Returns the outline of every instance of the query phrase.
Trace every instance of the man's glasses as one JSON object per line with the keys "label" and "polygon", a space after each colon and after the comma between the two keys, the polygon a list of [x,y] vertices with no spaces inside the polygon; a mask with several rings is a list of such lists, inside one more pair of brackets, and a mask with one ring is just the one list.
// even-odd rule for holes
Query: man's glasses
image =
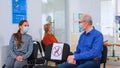
{"label": "man's glasses", "polygon": [[84,22],[86,21],[79,21],[79,24]]}

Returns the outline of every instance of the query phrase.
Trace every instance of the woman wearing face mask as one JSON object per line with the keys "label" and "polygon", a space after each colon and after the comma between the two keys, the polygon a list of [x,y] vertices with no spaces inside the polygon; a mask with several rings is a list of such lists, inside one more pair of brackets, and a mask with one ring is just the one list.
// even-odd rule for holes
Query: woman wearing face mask
{"label": "woman wearing face mask", "polygon": [[9,52],[7,60],[5,66],[6,64],[5,68],[21,68],[25,65],[27,64],[27,58],[31,55],[33,48],[32,37],[29,35],[27,33],[29,29],[29,25],[27,21],[26,20],[22,20],[21,22],[20,20],[19,27],[19,31],[18,29],[17,33],[14,33],[11,38],[9,43],[10,49],[9,47]]}

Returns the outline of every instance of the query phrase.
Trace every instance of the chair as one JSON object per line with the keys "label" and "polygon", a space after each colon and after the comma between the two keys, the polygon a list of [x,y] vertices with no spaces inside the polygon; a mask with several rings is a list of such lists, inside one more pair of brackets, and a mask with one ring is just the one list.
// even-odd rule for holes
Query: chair
{"label": "chair", "polygon": [[[38,54],[38,52],[39,42],[37,41],[33,41],[33,50],[31,56],[30,54],[30,58],[29,56],[27,60],[28,64],[27,62],[27,68],[32,68],[32,65],[33,67],[36,63],[37,58]],[[24,66],[23,68],[25,68]]]}
{"label": "chair", "polygon": [[62,60],[52,60],[51,57],[51,53],[53,45],[54,44],[49,45],[45,50],[46,50],[45,54],[45,58],[49,61],[62,62],[60,61],[65,62],[66,61],[68,56],[70,53],[70,46],[66,43],[64,43],[62,55]]}
{"label": "chair", "polygon": [[41,42],[43,41],[39,42],[41,43],[37,42],[40,54],[41,54],[41,57],[45,56],[42,54],[44,53],[43,44]]}
{"label": "chair", "polygon": [[5,68],[5,64],[1,67],[4,68]]}
{"label": "chair", "polygon": [[107,51],[108,49],[106,48],[108,47],[103,45],[102,57],[100,63],[102,64],[103,62],[103,68],[107,67],[106,66],[107,58]]}
{"label": "chair", "polygon": [[[42,53],[42,49],[41,44],[37,41],[32,42],[34,43],[33,46],[33,51],[31,55],[28,59],[28,66],[26,67],[30,68],[35,66],[35,64],[44,64],[45,63],[45,59],[43,57]],[[42,58],[37,58],[38,54],[38,49],[40,52],[40,54]]]}
{"label": "chair", "polygon": [[42,39],[41,42],[41,46],[44,52],[45,52],[45,47]]}
{"label": "chair", "polygon": [[[25,65],[21,68],[32,68],[36,63],[38,52],[38,45],[39,47],[38,41],[33,41],[33,50],[31,56],[30,54],[30,58],[29,56],[27,60],[27,65]],[[2,68],[5,68],[5,64],[4,64]]]}
{"label": "chair", "polygon": [[36,64],[46,64],[46,61],[44,57],[44,52],[43,45],[42,40],[40,43],[38,42],[37,41],[39,50],[41,56],[42,57],[38,58],[37,57]]}
{"label": "chair", "polygon": [[[48,45],[45,50],[45,57],[44,57],[46,61],[52,61],[56,63],[56,64],[60,64],[64,62],[66,62],[67,58],[70,53],[70,47],[67,43],[63,43],[63,47],[61,60],[53,59],[51,59],[51,55],[53,46],[53,44]],[[52,66],[44,65],[40,65],[38,66],[33,67],[36,68],[57,68],[57,66]],[[59,44],[59,43],[58,42],[58,44]]]}

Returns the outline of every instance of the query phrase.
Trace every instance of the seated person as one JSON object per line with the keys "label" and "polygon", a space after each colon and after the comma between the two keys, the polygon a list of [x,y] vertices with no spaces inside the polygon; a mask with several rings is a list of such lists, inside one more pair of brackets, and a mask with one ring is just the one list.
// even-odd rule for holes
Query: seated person
{"label": "seated person", "polygon": [[79,39],[78,44],[76,50],[73,55],[69,55],[67,59],[67,63],[59,65],[58,68],[100,68],[100,62],[102,54],[103,48],[103,36],[101,32],[95,29],[92,25],[92,20],[91,16],[87,14],[83,14],[80,18],[79,22],[80,30],[82,27],[83,32],[84,31],[81,35]]}
{"label": "seated person", "polygon": [[31,54],[33,50],[33,48],[32,37],[29,35],[27,33],[29,29],[29,25],[27,21],[25,20],[21,20],[19,24],[19,31],[18,29],[17,33],[14,33],[11,38],[9,44],[10,48],[9,46],[9,53],[6,61],[5,68],[21,68],[25,65],[27,64],[27,59]]}
{"label": "seated person", "polygon": [[50,23],[48,23],[44,25],[44,29],[45,33],[42,41],[43,41],[44,47],[46,47],[50,44],[54,43],[58,43],[58,41],[54,35],[52,33],[52,24]]}

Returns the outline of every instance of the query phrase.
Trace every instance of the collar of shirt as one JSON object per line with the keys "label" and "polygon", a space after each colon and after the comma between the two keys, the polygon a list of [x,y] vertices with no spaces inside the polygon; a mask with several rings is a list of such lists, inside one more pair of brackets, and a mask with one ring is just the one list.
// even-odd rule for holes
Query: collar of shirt
{"label": "collar of shirt", "polygon": [[93,27],[88,33],[84,32],[85,35],[90,35],[88,34],[94,33],[92,32],[96,29]]}

